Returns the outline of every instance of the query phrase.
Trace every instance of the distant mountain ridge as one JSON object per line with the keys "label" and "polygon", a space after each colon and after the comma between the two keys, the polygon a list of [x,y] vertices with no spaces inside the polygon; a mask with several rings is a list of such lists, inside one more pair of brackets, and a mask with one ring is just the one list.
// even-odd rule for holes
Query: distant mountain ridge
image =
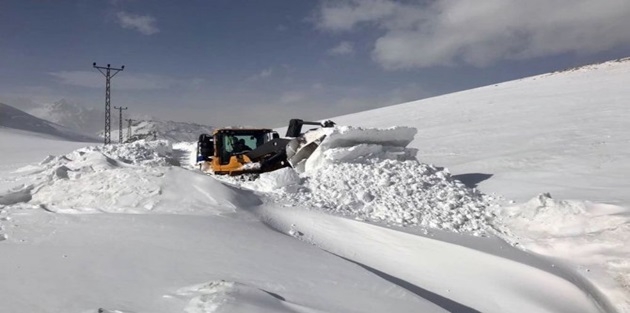
{"label": "distant mountain ridge", "polygon": [[[81,133],[97,135],[99,131],[103,129],[104,121],[104,111],[97,109],[85,107],[69,101],[65,99],[62,99],[53,103],[46,103],[24,110],[28,113],[35,116],[58,124],[74,130]],[[118,127],[118,120],[112,117],[112,127]]]}
{"label": "distant mountain ridge", "polygon": [[[156,139],[165,139],[174,142],[189,141],[197,141],[200,134],[212,132],[213,127],[194,123],[154,120],[137,120],[132,122],[131,131],[132,138],[146,138],[151,139],[155,136]],[[111,135],[112,141],[117,142],[119,137],[119,132],[117,127],[115,130],[112,130]],[[123,140],[127,140],[129,137],[127,124],[123,129]],[[100,132],[99,136],[103,136],[103,132]]]}
{"label": "distant mountain ridge", "polygon": [[93,142],[99,139],[95,136],[90,136],[84,135],[66,127],[34,116],[6,104],[0,103],[0,127],[3,127],[37,133],[51,136],[72,141],[78,141]]}
{"label": "distant mountain ridge", "polygon": [[[62,99],[53,103],[47,103],[30,106],[25,111],[37,117],[66,127],[80,133],[92,135],[103,138],[104,118],[105,113],[104,110],[85,107],[65,99]],[[132,115],[124,116],[125,120],[130,117],[133,119],[132,126],[132,133],[135,138],[153,138],[154,134],[156,138],[174,141],[196,141],[200,133],[207,133],[212,131],[212,127],[193,123],[155,120],[155,119],[146,115],[141,118],[136,118]],[[112,142],[118,142],[119,121],[117,112],[112,109],[111,124],[111,136]],[[128,136],[128,125],[126,121],[123,124],[123,140],[127,140]]]}

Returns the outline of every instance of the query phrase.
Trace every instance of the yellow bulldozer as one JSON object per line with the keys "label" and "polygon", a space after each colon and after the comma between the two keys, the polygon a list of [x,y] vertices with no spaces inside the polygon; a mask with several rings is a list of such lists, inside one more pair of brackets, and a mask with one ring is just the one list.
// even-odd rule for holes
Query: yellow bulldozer
{"label": "yellow bulldozer", "polygon": [[[201,170],[205,172],[209,172],[220,175],[239,175],[249,173],[260,173],[272,171],[284,167],[291,166],[295,167],[307,159],[326,135],[318,129],[332,127],[336,124],[332,121],[318,122],[311,122],[298,119],[291,119],[285,136],[281,138],[275,130],[264,128],[225,128],[215,129],[212,134],[200,134],[197,146],[197,161]],[[303,125],[314,125],[319,127],[302,133]]]}

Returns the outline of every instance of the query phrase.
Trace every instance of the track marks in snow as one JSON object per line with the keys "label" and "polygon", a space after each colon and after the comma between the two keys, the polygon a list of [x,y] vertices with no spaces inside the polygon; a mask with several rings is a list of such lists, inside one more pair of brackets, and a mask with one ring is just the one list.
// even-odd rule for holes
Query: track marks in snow
{"label": "track marks in snow", "polygon": [[242,283],[220,280],[187,287],[179,289],[175,294],[176,297],[181,298],[190,299],[184,310],[187,313],[213,313],[228,312],[233,313],[246,312],[275,313],[324,313],[321,311],[296,304],[288,302],[285,298],[277,294]]}

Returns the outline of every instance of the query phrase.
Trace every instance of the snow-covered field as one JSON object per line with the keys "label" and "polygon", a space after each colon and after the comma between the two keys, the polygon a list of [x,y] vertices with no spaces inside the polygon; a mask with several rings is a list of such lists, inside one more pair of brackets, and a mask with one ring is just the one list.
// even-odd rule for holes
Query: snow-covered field
{"label": "snow-covered field", "polygon": [[630,99],[630,62],[614,62],[569,72],[541,76],[333,119],[340,124],[322,145],[300,174],[288,168],[263,175],[255,182],[208,176],[194,170],[194,143],[174,143],[159,140],[104,147],[64,141],[0,127],[3,146],[0,168],[0,312],[500,312],[630,312],[630,249],[625,244],[630,238],[628,181],[630,136],[624,126],[630,115],[626,107]]}

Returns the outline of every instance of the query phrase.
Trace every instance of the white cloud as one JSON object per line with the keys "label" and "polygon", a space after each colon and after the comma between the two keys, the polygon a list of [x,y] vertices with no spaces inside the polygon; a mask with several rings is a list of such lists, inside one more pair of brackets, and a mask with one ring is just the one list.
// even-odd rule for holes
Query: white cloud
{"label": "white cloud", "polygon": [[298,92],[292,91],[290,92],[285,92],[281,95],[280,99],[280,103],[283,104],[287,104],[296,103],[301,101],[305,99],[305,94],[301,92]]}
{"label": "white cloud", "polygon": [[394,1],[382,0],[352,0],[346,1],[328,2],[321,7],[321,11],[318,17],[317,24],[320,28],[324,29],[340,31],[349,30],[355,27],[355,25],[364,22],[377,22],[386,17],[391,16],[398,6]]}
{"label": "white cloud", "polygon": [[258,73],[255,74],[249,77],[248,80],[258,80],[267,78],[272,76],[273,72],[273,68],[266,68],[268,69],[264,69]]}
{"label": "white cloud", "polygon": [[116,14],[118,24],[122,27],[126,29],[130,29],[135,30],[145,35],[151,35],[159,32],[156,19],[149,15],[137,15],[121,11]]}
{"label": "white cloud", "polygon": [[527,0],[487,0],[481,1],[459,0],[437,0],[424,4],[387,0],[349,0],[341,2],[329,2],[322,5],[318,13],[317,28],[334,31],[350,31],[366,25],[373,25],[382,30],[382,34],[375,42],[375,47],[372,53],[373,59],[385,68],[396,69],[465,63],[480,67],[508,59],[524,59],[569,53],[587,54],[603,51],[622,45],[630,44],[630,2],[626,0]]}
{"label": "white cloud", "polygon": [[[122,72],[112,79],[112,87],[117,89],[126,90],[153,90],[164,89],[175,86],[181,86],[199,82],[195,80],[186,83],[167,77],[151,74],[133,74]],[[57,78],[59,83],[70,85],[93,88],[104,88],[105,83],[105,79],[103,75],[96,71],[62,71],[48,73]]]}
{"label": "white cloud", "polygon": [[353,54],[354,52],[354,47],[352,43],[351,42],[343,41],[336,46],[328,50],[328,54],[333,55],[346,55]]}

